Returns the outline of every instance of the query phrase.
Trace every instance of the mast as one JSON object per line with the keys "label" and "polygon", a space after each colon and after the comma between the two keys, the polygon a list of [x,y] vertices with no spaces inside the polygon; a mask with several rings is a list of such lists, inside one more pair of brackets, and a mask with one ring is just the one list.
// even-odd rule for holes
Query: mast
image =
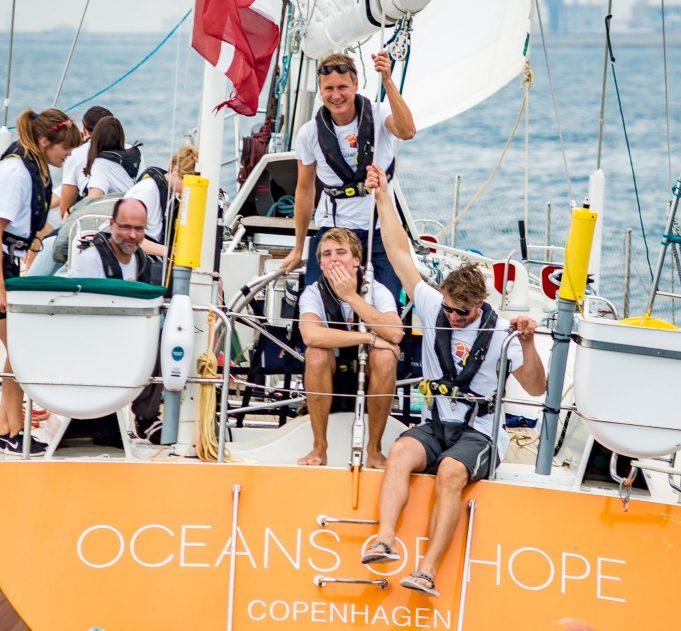
{"label": "mast", "polygon": [[[605,174],[601,168],[602,150],[605,123],[604,119],[605,101],[607,81],[608,53],[608,35],[606,26],[606,35],[604,60],[599,122],[599,137],[596,169],[591,175],[589,181],[589,190],[588,195],[591,209],[595,210],[598,214],[589,264],[589,271],[593,278],[593,289],[598,291],[600,277],[602,242],[603,216],[605,201]],[[611,16],[612,6],[612,0],[609,0],[607,16]]]}
{"label": "mast", "polygon": [[[213,271],[217,224],[220,171],[224,126],[224,112],[214,113],[215,105],[222,101],[227,90],[227,77],[209,63],[205,61],[204,66],[202,93],[199,116],[199,161],[196,168],[198,173],[209,180],[209,184],[206,204],[200,267],[192,271],[190,285],[190,296],[193,304],[205,305],[213,303]],[[198,414],[197,407],[199,385],[190,383],[186,387],[179,410],[179,424],[177,441],[178,451],[183,452],[192,446],[194,422]],[[195,316],[196,333],[192,366],[205,349],[208,339],[204,315]]]}

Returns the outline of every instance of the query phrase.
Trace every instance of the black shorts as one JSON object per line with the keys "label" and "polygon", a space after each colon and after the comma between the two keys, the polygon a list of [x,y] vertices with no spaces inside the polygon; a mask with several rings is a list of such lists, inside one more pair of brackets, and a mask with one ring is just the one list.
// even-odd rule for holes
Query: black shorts
{"label": "black shorts", "polygon": [[427,461],[425,473],[435,474],[441,461],[446,457],[450,457],[462,463],[468,471],[470,483],[484,478],[488,476],[491,451],[491,439],[486,435],[474,429],[468,425],[448,422],[443,423],[444,438],[447,446],[445,450],[435,435],[432,422],[426,422],[402,433],[400,438],[407,436],[415,439],[421,443],[425,449]]}
{"label": "black shorts", "polygon": [[[20,266],[18,260],[19,259],[11,258],[5,253],[3,255],[2,263],[4,279],[6,280],[12,278],[20,276]],[[0,320],[6,319],[6,312],[0,312]]]}

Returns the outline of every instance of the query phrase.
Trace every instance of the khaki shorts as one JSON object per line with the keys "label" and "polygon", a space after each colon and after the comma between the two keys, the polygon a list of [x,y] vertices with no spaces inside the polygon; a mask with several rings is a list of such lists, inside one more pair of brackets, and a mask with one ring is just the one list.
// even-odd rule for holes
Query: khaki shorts
{"label": "khaki shorts", "polygon": [[434,431],[433,423],[430,421],[414,427],[401,434],[400,438],[407,436],[415,439],[421,443],[425,449],[427,461],[426,467],[423,472],[432,474],[436,473],[440,463],[445,458],[450,457],[460,462],[468,469],[470,483],[484,478],[488,476],[491,451],[491,438],[466,424],[447,422],[442,422],[446,446],[441,445]]}

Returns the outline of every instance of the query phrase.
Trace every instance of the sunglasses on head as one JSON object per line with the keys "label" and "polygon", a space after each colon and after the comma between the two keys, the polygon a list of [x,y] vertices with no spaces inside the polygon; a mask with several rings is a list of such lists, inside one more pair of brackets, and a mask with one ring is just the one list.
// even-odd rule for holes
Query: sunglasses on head
{"label": "sunglasses on head", "polygon": [[326,76],[333,72],[337,72],[340,74],[345,74],[349,72],[356,73],[355,68],[351,65],[342,63],[340,64],[323,65],[318,67],[318,74]]}
{"label": "sunglasses on head", "polygon": [[463,317],[468,316],[472,310],[472,308],[461,309],[452,307],[443,303],[441,308],[448,314],[456,313],[458,316]]}

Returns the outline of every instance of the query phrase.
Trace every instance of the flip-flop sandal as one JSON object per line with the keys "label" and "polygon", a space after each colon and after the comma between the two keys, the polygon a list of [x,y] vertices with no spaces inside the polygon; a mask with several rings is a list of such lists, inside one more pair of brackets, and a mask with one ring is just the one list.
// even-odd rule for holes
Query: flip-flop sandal
{"label": "flip-flop sandal", "polygon": [[371,545],[361,557],[361,562],[368,565],[386,563],[400,560],[399,554],[394,551],[389,545],[381,541],[377,541]]}
{"label": "flip-flop sandal", "polygon": [[[441,595],[435,588],[435,583],[431,575],[416,571],[411,573],[409,577],[403,578],[400,582],[400,586],[410,589],[421,592],[428,595],[437,597]],[[425,585],[422,583],[417,581],[416,579],[420,579],[425,581],[430,585]]]}

